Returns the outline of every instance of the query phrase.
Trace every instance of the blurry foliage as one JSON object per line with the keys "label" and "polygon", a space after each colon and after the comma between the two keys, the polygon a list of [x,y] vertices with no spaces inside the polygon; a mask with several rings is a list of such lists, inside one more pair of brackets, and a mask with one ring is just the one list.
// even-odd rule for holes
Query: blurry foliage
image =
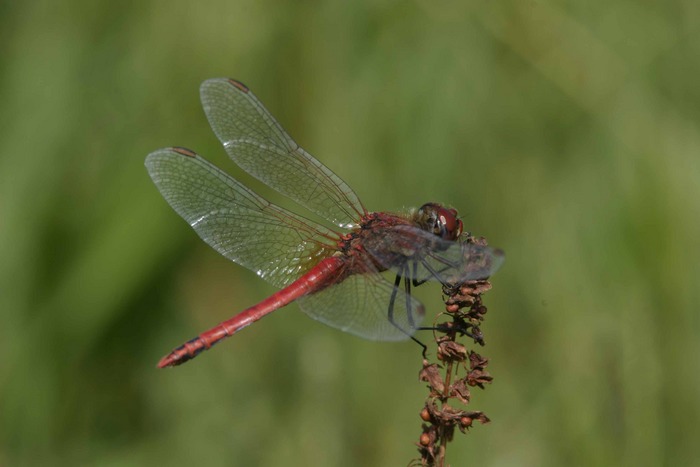
{"label": "blurry foliage", "polygon": [[[507,251],[507,260],[486,300],[490,310],[485,328],[494,383],[488,392],[474,394],[471,408],[486,411],[494,421],[451,446],[452,465],[697,465],[700,405],[699,336],[700,216],[700,4],[692,0],[663,2],[412,1],[346,2],[104,2],[0,2],[0,465],[322,465],[326,466],[405,465],[414,455],[424,388],[417,380],[421,357],[415,344],[375,344],[334,331],[289,310],[280,311],[194,362],[171,371],[155,371],[155,362],[170,348],[270,293],[270,287],[207,248],[163,201],[142,167],[146,153],[163,146],[188,145],[248,183],[225,157],[199,108],[197,85],[207,77],[232,76],[246,82],[303,146],[344,178],[373,210],[395,210],[436,200],[458,207],[468,229]],[[432,311],[440,310],[439,286],[426,286],[421,295]]]}

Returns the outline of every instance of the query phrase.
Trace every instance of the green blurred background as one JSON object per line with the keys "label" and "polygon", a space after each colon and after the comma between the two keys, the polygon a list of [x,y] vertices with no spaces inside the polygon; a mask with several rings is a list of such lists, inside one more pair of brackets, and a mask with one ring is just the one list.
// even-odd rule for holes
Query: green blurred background
{"label": "green blurred background", "polygon": [[[313,322],[291,307],[255,325],[190,364],[168,371],[155,370],[156,361],[174,346],[271,293],[272,287],[210,250],[161,198],[142,165],[148,152],[170,144],[190,147],[245,181],[209,129],[199,103],[197,86],[206,78],[230,75],[247,83],[300,144],[344,178],[372,210],[396,210],[434,200],[459,208],[468,229],[507,251],[507,261],[485,298],[490,310],[484,329],[495,384],[475,393],[470,408],[486,411],[494,423],[476,427],[448,448],[451,465],[528,466],[673,466],[700,465],[700,321],[697,308],[700,298],[700,4],[696,1],[373,1],[369,2],[177,1],[50,1],[0,2],[0,465],[192,465],[405,466],[414,455],[421,424],[418,414],[427,391],[417,379],[421,359],[416,345],[369,343]],[[430,313],[440,311],[440,289],[433,285],[421,291]]]}

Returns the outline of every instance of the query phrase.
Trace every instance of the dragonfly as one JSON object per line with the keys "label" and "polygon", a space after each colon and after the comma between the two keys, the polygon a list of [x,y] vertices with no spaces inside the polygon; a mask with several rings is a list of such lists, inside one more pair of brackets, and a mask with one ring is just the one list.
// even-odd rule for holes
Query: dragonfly
{"label": "dragonfly", "polygon": [[[487,278],[499,268],[504,258],[503,251],[463,241],[463,223],[455,209],[432,202],[403,213],[369,212],[352,189],[337,175],[298,145],[245,85],[233,79],[208,79],[199,87],[202,104],[211,127],[231,159],[246,172],[308,211],[305,217],[271,203],[191,150],[181,147],[159,149],[148,155],[145,162],[148,173],[164,198],[204,241],[225,257],[247,268],[280,290],[267,298],[177,347],[159,361],[158,368],[180,365],[274,311],[294,302],[309,316],[325,324],[370,340],[397,341],[411,338],[421,326],[425,312],[424,305],[411,294],[411,289],[428,281],[456,283]],[[308,219],[311,212],[328,225]]]}

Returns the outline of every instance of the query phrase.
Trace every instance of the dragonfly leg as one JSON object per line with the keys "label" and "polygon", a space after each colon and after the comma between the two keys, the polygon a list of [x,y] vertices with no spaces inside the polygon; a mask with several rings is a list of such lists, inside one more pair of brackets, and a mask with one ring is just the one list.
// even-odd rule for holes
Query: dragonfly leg
{"label": "dragonfly leg", "polygon": [[429,275],[418,280],[418,261],[413,262],[412,286],[417,287],[427,282],[433,278],[442,284],[446,283],[441,274],[446,271],[452,268],[452,266],[446,266],[439,270],[437,270],[424,260],[422,260],[421,263],[428,271]]}
{"label": "dragonfly leg", "polygon": [[[394,317],[394,310],[395,302],[401,281],[404,277],[403,273],[407,272],[407,267],[404,267],[397,273],[394,284],[394,288],[391,295],[387,315],[389,322],[395,327],[408,336],[412,340],[422,347],[423,351],[422,352],[424,359],[427,351],[427,346],[408,332],[395,322]],[[413,329],[417,329],[414,326],[414,320],[412,314],[410,295],[410,281],[407,276],[405,282],[406,305],[409,323]]]}
{"label": "dragonfly leg", "polygon": [[407,317],[409,324],[411,328],[415,329],[415,323],[413,315],[413,311],[411,307],[411,281],[408,277],[404,277],[404,285],[406,305],[407,313]]}
{"label": "dragonfly leg", "polygon": [[398,291],[398,287],[402,278],[400,271],[396,276],[392,293],[390,298],[388,312],[387,316],[389,321],[398,328],[402,330],[399,326],[395,323],[393,315],[396,296]]}
{"label": "dragonfly leg", "polygon": [[415,261],[412,264],[413,270],[411,282],[414,287],[417,287],[425,283],[430,280],[431,276],[426,277],[421,279],[418,279],[418,263],[419,262]]}
{"label": "dragonfly leg", "polygon": [[[422,259],[421,263],[430,273],[433,278],[442,284],[446,284],[446,280],[443,278],[442,273],[453,267],[447,266],[439,270],[437,270],[426,261]],[[425,278],[422,282],[429,280],[429,278]]]}

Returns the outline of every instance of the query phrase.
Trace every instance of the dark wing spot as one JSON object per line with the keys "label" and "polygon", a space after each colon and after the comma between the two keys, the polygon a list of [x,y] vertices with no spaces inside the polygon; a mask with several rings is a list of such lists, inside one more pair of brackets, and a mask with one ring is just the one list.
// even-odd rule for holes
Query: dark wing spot
{"label": "dark wing spot", "polygon": [[170,148],[175,152],[184,156],[191,157],[196,157],[196,153],[193,151],[189,149],[181,147],[172,147],[174,148]]}
{"label": "dark wing spot", "polygon": [[245,93],[249,93],[249,88],[241,82],[233,79],[229,79],[228,82],[237,88],[241,91]]}

